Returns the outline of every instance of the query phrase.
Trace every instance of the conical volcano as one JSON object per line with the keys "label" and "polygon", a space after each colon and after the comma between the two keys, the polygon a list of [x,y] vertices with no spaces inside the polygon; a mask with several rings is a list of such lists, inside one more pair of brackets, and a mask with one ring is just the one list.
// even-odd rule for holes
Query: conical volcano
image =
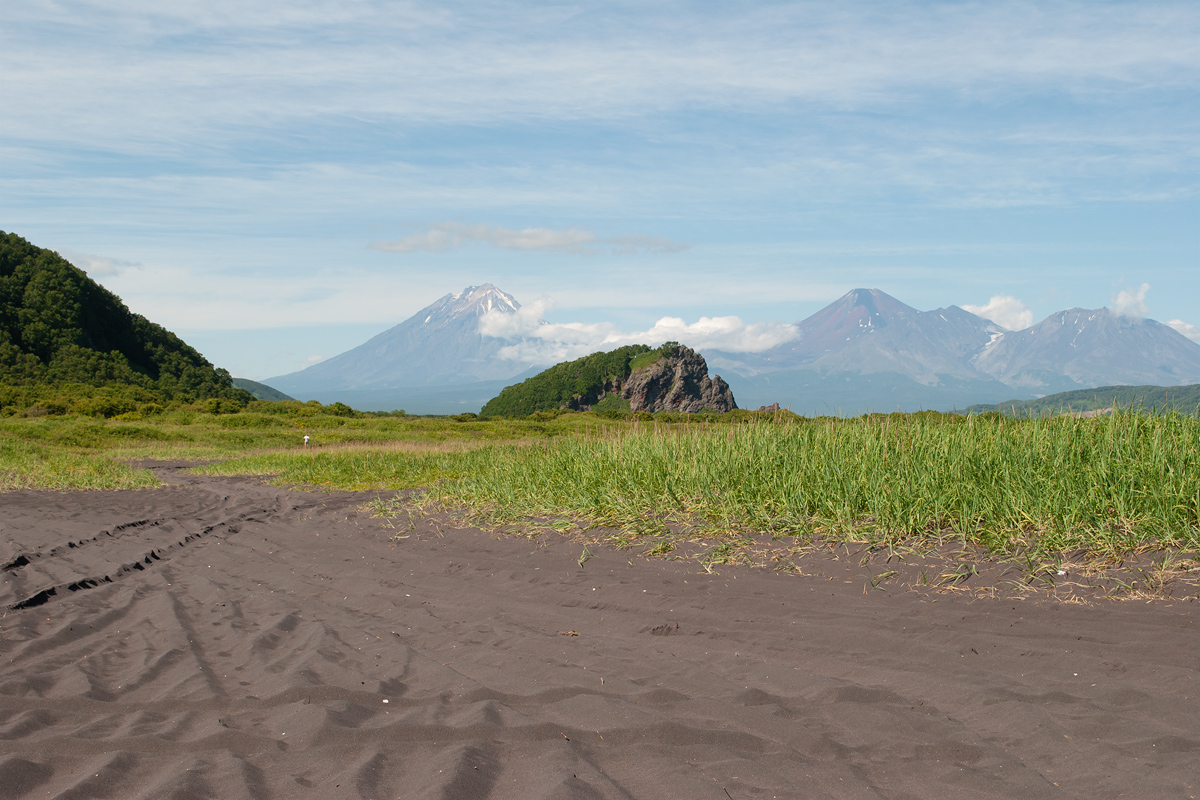
{"label": "conical volcano", "polygon": [[937,384],[939,375],[980,377],[969,360],[1004,330],[999,327],[956,306],[921,312],[876,289],[855,289],[815,314],[796,324],[801,333],[797,339],[755,356],[740,358],[748,366],[760,372],[802,368],[826,374],[846,372],[855,374],[898,373],[922,384]]}
{"label": "conical volcano", "polygon": [[481,334],[479,328],[480,317],[489,313],[513,314],[521,307],[513,297],[489,283],[443,296],[408,319],[357,347],[298,372],[270,379],[264,382],[279,390],[297,396],[329,391],[399,389],[472,383],[509,378],[521,372],[526,365],[507,359],[502,352],[507,341]]}

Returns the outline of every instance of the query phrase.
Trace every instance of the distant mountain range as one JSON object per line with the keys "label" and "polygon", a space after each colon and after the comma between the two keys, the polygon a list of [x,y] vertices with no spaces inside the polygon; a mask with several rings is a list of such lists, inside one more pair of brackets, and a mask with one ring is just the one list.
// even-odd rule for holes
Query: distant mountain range
{"label": "distant mountain range", "polygon": [[979,354],[974,363],[979,370],[1010,386],[1027,388],[1041,394],[1112,384],[1180,385],[1200,381],[1200,346],[1169,327],[1151,319],[1123,316],[1108,309],[1087,310],[1076,308],[1056,313],[1031,328],[1006,333]]}
{"label": "distant mountain range", "polygon": [[[1167,326],[1149,319],[1121,316],[1108,309],[1062,311],[1023,331],[1010,331],[956,306],[920,312],[877,289],[856,289],[799,323],[796,339],[757,354],[704,350],[710,368],[728,381],[741,406],[751,408],[776,402],[800,414],[858,414],[867,411],[938,409],[1029,399],[1051,393],[1105,385],[1134,384],[1178,385],[1200,383],[1200,346]],[[486,313],[515,314],[520,307],[515,298],[488,284],[444,296],[406,321],[351,350],[299,372],[264,381],[271,387],[301,399],[338,400],[363,409],[403,408],[413,414],[476,410],[502,388],[539,372],[544,365],[529,365],[507,356],[521,340],[482,335],[478,321]]]}
{"label": "distant mountain range", "polygon": [[948,409],[974,403],[993,403],[1103,385],[1130,384],[1179,385],[1200,382],[1200,346],[1165,325],[1149,319],[1123,316],[1109,309],[1072,309],[1055,314],[1031,328],[1012,332],[956,306],[921,312],[878,290],[856,289],[798,324],[800,335],[796,340],[756,354],[707,353],[712,368],[723,372],[743,404],[748,406],[773,399],[799,413],[860,413],[867,410]]}

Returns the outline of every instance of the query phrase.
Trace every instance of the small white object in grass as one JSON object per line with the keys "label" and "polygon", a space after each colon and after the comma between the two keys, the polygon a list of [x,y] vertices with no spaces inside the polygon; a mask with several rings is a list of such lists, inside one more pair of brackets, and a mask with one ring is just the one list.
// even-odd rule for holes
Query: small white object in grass
{"label": "small white object in grass", "polygon": [[1057,571],[1057,574],[1061,576],[1061,575],[1065,575],[1068,573],[1064,570],[1061,570],[1061,569]]}
{"label": "small white object in grass", "polygon": [[388,699],[384,699],[383,698],[382,703],[386,704],[390,703]]}

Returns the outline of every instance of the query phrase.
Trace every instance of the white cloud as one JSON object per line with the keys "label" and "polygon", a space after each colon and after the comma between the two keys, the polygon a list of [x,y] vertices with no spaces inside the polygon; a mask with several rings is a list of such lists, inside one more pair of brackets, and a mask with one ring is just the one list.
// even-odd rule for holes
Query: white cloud
{"label": "white cloud", "polygon": [[1020,330],[1030,327],[1033,323],[1033,313],[1020,300],[1008,295],[994,295],[987,304],[981,306],[973,305],[962,305],[963,310],[992,321],[1009,330]]}
{"label": "white cloud", "polygon": [[1166,324],[1181,334],[1195,342],[1200,343],[1200,327],[1189,323],[1179,319],[1175,319],[1167,322]]}
{"label": "white cloud", "polygon": [[611,246],[613,254],[622,255],[642,253],[651,253],[662,254],[680,252],[688,249],[691,245],[674,242],[666,238],[643,235],[627,235],[604,239],[600,242]]}
{"label": "white cloud", "polygon": [[302,369],[320,362],[326,360],[325,356],[317,354],[313,354],[305,358],[302,362],[301,369]]}
{"label": "white cloud", "polygon": [[617,345],[641,342],[655,344],[675,340],[699,350],[714,349],[736,352],[759,352],[795,339],[800,333],[795,325],[774,322],[746,324],[737,316],[702,317],[695,323],[687,323],[680,317],[662,317],[647,331],[610,335],[604,343]]}
{"label": "white cloud", "polygon": [[375,242],[370,246],[374,249],[389,252],[407,253],[425,251],[444,251],[454,249],[462,245],[462,237],[439,229],[432,229],[425,232],[415,233],[396,241],[387,241]]}
{"label": "white cloud", "polygon": [[379,241],[370,245],[374,249],[390,252],[407,253],[425,251],[445,251],[460,248],[472,242],[478,242],[509,250],[588,254],[607,252],[619,255],[643,253],[667,253],[683,251],[689,246],[658,237],[635,235],[601,238],[588,231],[576,228],[558,230],[542,227],[534,227],[517,230],[498,226],[449,222],[441,222],[433,225],[429,230],[415,233],[395,241]]}
{"label": "white cloud", "polygon": [[[39,112],[96,117],[95,109],[111,106],[115,111],[85,132],[114,140],[122,132],[168,138],[173,134],[202,136],[284,118],[310,120],[316,107],[336,116],[476,122],[509,119],[610,117],[675,108],[768,107],[793,100],[827,100],[841,108],[907,100],[913,89],[992,91],[1009,85],[1107,90],[1161,83],[1188,86],[1196,71],[1195,16],[1187,3],[1128,4],[1118,13],[1085,13],[1077,4],[1008,2],[951,4],[754,4],[702,11],[665,6],[616,4],[586,13],[537,3],[518,5],[406,3],[402,11],[393,4],[324,3],[296,13],[290,4],[265,4],[260,14],[240,6],[218,14],[195,3],[179,8],[120,2],[24,3],[8,20],[11,61],[21,80],[6,87],[14,128]],[[62,41],[72,45],[71,60],[57,58]],[[50,123],[59,137],[84,135]],[[190,47],[165,46],[187,35]]]}
{"label": "white cloud", "polygon": [[443,278],[435,274],[396,274],[366,271],[347,265],[286,276],[240,269],[216,269],[197,262],[160,265],[147,258],[148,264],[120,269],[115,275],[100,277],[99,282],[122,299],[131,310],[171,329],[208,330],[266,329],[334,324],[356,324],[377,322],[383,325],[395,324],[447,290]]}
{"label": "white cloud", "polygon": [[1145,299],[1151,285],[1147,283],[1142,283],[1136,290],[1124,289],[1113,295],[1111,308],[1118,314],[1125,316],[1145,316],[1149,310],[1145,303]]}
{"label": "white cloud", "polygon": [[737,316],[703,317],[691,324],[679,317],[662,317],[648,330],[627,332],[618,330],[612,323],[547,323],[542,317],[551,306],[550,301],[539,300],[522,307],[517,313],[493,312],[480,317],[479,330],[485,335],[515,340],[500,352],[504,357],[530,364],[548,364],[630,344],[657,345],[667,341],[678,341],[697,350],[722,350],[732,352],[758,352],[795,339],[798,334],[797,326],[775,322],[746,324]]}
{"label": "white cloud", "polygon": [[72,264],[82,270],[94,279],[115,276],[126,269],[142,266],[136,263],[71,251],[64,251],[59,254]]}

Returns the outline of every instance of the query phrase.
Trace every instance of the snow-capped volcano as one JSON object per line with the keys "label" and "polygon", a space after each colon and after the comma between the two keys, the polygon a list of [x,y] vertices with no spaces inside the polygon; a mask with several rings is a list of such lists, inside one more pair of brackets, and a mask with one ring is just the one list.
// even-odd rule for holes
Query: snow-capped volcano
{"label": "snow-capped volcano", "polygon": [[976,357],[974,364],[982,372],[1012,387],[1027,388],[1042,393],[1065,391],[1102,385],[1179,385],[1200,381],[1200,347],[1170,327],[1151,319],[1121,315],[1108,308],[1090,309],[1073,308],[1055,313],[1036,325],[1023,330],[1006,332]]}
{"label": "snow-capped volcano", "polygon": [[408,319],[357,347],[300,371],[268,380],[269,385],[294,396],[347,389],[407,389],[416,387],[452,385],[510,378],[523,370],[526,365],[502,357],[500,351],[507,344],[505,340],[483,335],[479,330],[479,318],[488,313],[515,313],[521,305],[511,296],[489,283],[443,296]]}
{"label": "snow-capped volcano", "polygon": [[722,353],[723,363],[742,362],[746,374],[796,369],[813,370],[823,374],[849,372],[857,374],[899,373],[923,385],[937,384],[939,375],[972,378],[980,377],[971,363],[971,358],[1004,331],[997,325],[955,306],[921,312],[876,289],[855,289],[810,317],[796,323],[801,335],[795,340],[758,354],[739,356]]}

